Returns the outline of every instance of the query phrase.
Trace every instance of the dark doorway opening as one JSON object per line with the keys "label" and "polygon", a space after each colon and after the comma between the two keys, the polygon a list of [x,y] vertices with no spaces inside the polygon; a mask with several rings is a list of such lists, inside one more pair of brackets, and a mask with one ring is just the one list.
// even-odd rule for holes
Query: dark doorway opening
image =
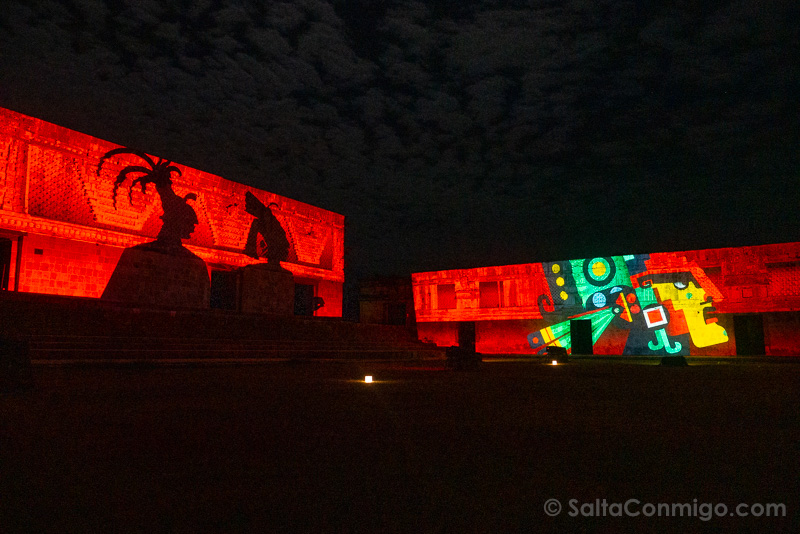
{"label": "dark doorway opening", "polygon": [[583,319],[585,320],[571,320],[570,325],[572,352],[573,355],[578,354],[589,355],[593,354],[592,324],[591,320]]}
{"label": "dark doorway opening", "polygon": [[232,271],[214,270],[211,274],[210,307],[216,309],[220,309],[233,310],[237,309],[237,295],[238,277],[236,272]]}
{"label": "dark doorway opening", "polygon": [[5,291],[9,289],[10,270],[12,266],[11,259],[12,240],[5,238],[0,238],[0,289]]}
{"label": "dark doorway opening", "polygon": [[476,327],[475,322],[470,321],[468,322],[458,322],[458,346],[463,349],[466,349],[472,352],[475,352],[476,338]]}
{"label": "dark doorway opening", "polygon": [[12,266],[11,259],[11,255],[12,243],[11,239],[4,238],[0,238],[0,290],[7,291],[9,288],[10,271]]}
{"label": "dark doorway opening", "polygon": [[388,324],[393,325],[406,325],[406,303],[390,303],[388,306]]}
{"label": "dark doorway opening", "polygon": [[734,325],[736,348],[736,355],[765,355],[765,347],[763,325],[763,317],[760,315],[734,315]]}
{"label": "dark doorway opening", "polygon": [[300,284],[295,284],[295,315],[304,316],[313,316],[314,310],[314,285]]}

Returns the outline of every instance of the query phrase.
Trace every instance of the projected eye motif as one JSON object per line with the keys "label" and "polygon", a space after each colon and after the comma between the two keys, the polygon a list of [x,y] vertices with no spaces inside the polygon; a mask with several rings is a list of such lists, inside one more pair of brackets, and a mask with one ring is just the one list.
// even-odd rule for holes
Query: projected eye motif
{"label": "projected eye motif", "polygon": [[612,258],[597,257],[583,263],[583,273],[587,282],[595,286],[604,286],[611,282],[616,274],[616,266]]}

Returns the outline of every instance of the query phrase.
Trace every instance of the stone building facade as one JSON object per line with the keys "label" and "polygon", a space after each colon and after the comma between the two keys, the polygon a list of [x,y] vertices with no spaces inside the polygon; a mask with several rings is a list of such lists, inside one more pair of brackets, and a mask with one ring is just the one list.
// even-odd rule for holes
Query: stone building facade
{"label": "stone building facade", "polygon": [[446,347],[469,341],[481,353],[544,354],[549,346],[563,347],[574,354],[637,355],[800,355],[800,242],[757,246],[601,257],[573,260],[418,273],[412,275],[417,327],[420,338]]}
{"label": "stone building facade", "polygon": [[[178,308],[219,308],[243,311],[288,313],[297,308],[309,315],[340,317],[342,307],[344,216],[134,150],[5,109],[0,109],[0,278],[2,290],[107,299]],[[260,292],[285,297],[298,295],[309,303],[270,304],[253,293]],[[263,292],[264,284],[269,285],[280,279],[283,288]],[[178,233],[167,235],[168,224]]]}

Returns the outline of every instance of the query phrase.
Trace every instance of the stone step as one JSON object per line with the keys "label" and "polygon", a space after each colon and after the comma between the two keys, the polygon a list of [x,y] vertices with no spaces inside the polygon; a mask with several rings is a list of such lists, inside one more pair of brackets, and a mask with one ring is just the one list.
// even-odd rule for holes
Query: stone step
{"label": "stone step", "polygon": [[354,343],[340,342],[281,341],[245,340],[240,341],[220,340],[139,340],[135,339],[123,340],[90,340],[46,341],[34,340],[29,343],[30,350],[44,350],[95,349],[99,350],[120,348],[129,349],[164,349],[229,347],[235,349],[269,349],[276,350],[297,348],[302,349],[320,347],[365,349],[390,347],[401,348],[428,347],[426,344],[410,342],[358,342]]}
{"label": "stone step", "polygon": [[224,359],[238,360],[245,359],[419,359],[442,358],[442,351],[427,349],[420,350],[412,349],[399,350],[385,349],[360,350],[356,349],[267,350],[220,350],[216,349],[202,350],[130,350],[118,349],[116,350],[74,350],[32,351],[30,355],[32,362],[89,360],[93,361],[112,360],[159,360]]}
{"label": "stone step", "polygon": [[303,340],[251,340],[155,338],[76,336],[37,336],[29,340],[30,358],[35,361],[58,360],[180,359],[259,358],[379,358],[383,359],[406,358],[437,358],[443,356],[443,350],[435,346],[419,342],[363,341],[351,343],[339,341],[322,342]]}

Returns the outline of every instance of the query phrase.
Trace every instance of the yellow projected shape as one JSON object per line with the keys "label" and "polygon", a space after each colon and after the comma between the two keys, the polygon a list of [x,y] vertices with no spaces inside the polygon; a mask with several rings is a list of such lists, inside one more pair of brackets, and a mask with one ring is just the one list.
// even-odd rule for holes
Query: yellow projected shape
{"label": "yellow projected shape", "polygon": [[605,264],[599,261],[592,264],[592,272],[594,276],[598,279],[602,278],[606,273],[607,270]]}
{"label": "yellow projected shape", "polygon": [[658,291],[659,301],[671,300],[674,310],[682,311],[693,343],[698,347],[704,347],[727,342],[728,338],[727,333],[723,327],[718,324],[716,318],[709,319],[707,323],[703,313],[704,309],[713,305],[710,300],[706,301],[706,291],[701,287],[696,286],[691,280],[686,288],[678,288],[672,283],[655,283],[651,286]]}

